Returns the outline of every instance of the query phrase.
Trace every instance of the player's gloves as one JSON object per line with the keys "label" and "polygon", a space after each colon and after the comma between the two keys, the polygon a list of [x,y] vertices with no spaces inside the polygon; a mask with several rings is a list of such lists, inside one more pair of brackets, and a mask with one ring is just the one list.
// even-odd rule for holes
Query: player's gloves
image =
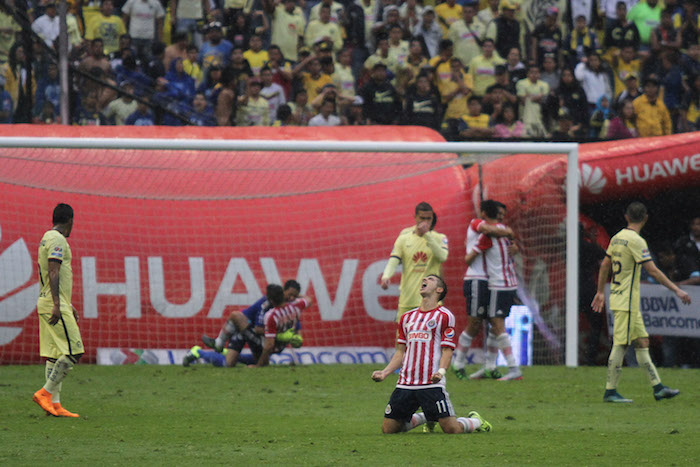
{"label": "player's gloves", "polygon": [[298,348],[302,347],[303,343],[303,339],[301,335],[295,333],[292,337],[290,341],[291,346],[294,348]]}
{"label": "player's gloves", "polygon": [[290,329],[284,332],[276,334],[276,339],[278,342],[285,343],[285,344],[290,343],[290,342],[295,334],[294,329]]}

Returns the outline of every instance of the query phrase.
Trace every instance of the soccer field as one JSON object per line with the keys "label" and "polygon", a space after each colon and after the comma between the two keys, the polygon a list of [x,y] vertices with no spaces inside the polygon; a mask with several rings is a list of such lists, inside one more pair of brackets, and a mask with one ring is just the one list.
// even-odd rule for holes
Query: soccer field
{"label": "soccer field", "polygon": [[638,368],[625,368],[619,392],[636,400],[632,405],[615,405],[602,403],[605,368],[525,367],[525,380],[512,382],[448,380],[448,389],[459,416],[475,409],[494,426],[494,432],[463,435],[423,434],[421,429],[398,435],[383,435],[379,432],[384,410],[397,377],[393,376],[383,383],[371,382],[370,373],[380,365],[321,365],[256,369],[239,368],[136,366],[108,367],[78,364],[64,384],[63,406],[82,415],[77,419],[47,417],[30,397],[43,384],[43,366],[0,366],[0,465],[74,464],[85,465],[431,465],[697,465],[700,458],[700,399],[696,390],[700,385],[700,370],[660,370],[664,383],[682,390],[677,399],[655,402],[644,374]]}

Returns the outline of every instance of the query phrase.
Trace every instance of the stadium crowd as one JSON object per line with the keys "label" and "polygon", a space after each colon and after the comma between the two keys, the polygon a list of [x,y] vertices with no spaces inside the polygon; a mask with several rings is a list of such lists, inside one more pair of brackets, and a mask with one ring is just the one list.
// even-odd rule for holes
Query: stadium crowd
{"label": "stadium crowd", "polygon": [[[71,82],[71,122],[78,125],[322,125],[406,124],[427,126],[442,132],[447,139],[530,138],[564,140],[609,139],[664,135],[695,130],[700,116],[700,9],[696,0],[343,0],[68,0],[67,26],[70,46]],[[56,54],[59,31],[58,7],[54,0],[6,0],[0,12],[0,123],[59,123],[60,85]]]}

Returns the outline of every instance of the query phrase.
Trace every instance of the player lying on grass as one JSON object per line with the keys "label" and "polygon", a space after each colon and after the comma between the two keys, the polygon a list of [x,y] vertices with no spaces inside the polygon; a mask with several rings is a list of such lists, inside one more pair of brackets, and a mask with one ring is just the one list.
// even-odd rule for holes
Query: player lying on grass
{"label": "player lying on grass", "polygon": [[[272,284],[267,286],[266,295],[244,310],[232,312],[220,331],[218,337],[214,339],[206,335],[202,335],[202,342],[215,351],[204,351],[198,346],[192,347],[183,360],[183,365],[188,366],[197,359],[201,359],[216,366],[234,366],[239,362],[247,364],[254,364],[262,354],[264,334],[264,314],[274,306],[293,301],[299,296],[300,286],[296,280],[288,280],[285,284],[284,290],[280,285]],[[296,348],[301,347],[303,340],[297,328],[288,330],[277,337],[273,353],[279,353],[289,344]],[[247,343],[253,356],[240,356],[241,351]]]}
{"label": "player lying on grass", "polygon": [[[398,323],[398,334],[395,354],[383,370],[373,372],[372,379],[377,382],[382,381],[400,367],[399,379],[386,408],[382,428],[383,433],[395,433],[408,431],[429,421],[437,421],[444,433],[456,433],[487,432],[492,430],[491,424],[486,421],[475,411],[470,412],[467,417],[457,418],[445,386],[446,369],[450,363],[455,345],[455,318],[450,310],[438,304],[447,295],[447,287],[443,279],[436,275],[429,275],[422,280],[420,288],[421,302],[420,306],[403,314]],[[419,407],[423,408],[423,413],[415,413]]]}

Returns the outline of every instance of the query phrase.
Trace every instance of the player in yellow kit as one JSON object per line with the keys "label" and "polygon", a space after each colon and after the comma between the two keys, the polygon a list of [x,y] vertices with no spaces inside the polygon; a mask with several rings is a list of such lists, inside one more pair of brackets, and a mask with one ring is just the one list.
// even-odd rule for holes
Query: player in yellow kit
{"label": "player in yellow kit", "polygon": [[614,330],[613,345],[608,362],[606,389],[604,396],[604,402],[629,403],[633,401],[623,397],[616,391],[624,355],[629,345],[634,342],[637,360],[640,366],[649,377],[653,390],[654,398],[658,400],[675,397],[681,391],[667,387],[662,384],[655,366],[649,355],[649,341],[640,310],[640,276],[642,265],[653,278],[673,292],[686,304],[690,303],[690,296],[673,283],[657,268],[652,259],[645,240],[639,234],[648,219],[647,209],[641,202],[632,202],[624,213],[628,226],[616,234],[611,240],[604,259],[600,267],[597,292],[591,305],[595,312],[602,312],[605,302],[604,289],[611,272],[610,302],[609,307],[614,314]]}
{"label": "player in yellow kit", "polygon": [[402,263],[403,269],[400,285],[400,291],[397,320],[407,311],[419,307],[421,302],[420,289],[421,281],[428,275],[442,275],[442,265],[448,257],[448,238],[443,234],[433,231],[437,218],[430,204],[422,202],[415,207],[415,217],[416,225],[403,229],[396,240],[387,265],[381,279],[381,288],[387,289],[391,278],[395,272],[398,265]]}
{"label": "player in yellow kit", "polygon": [[80,416],[63,408],[60,403],[60,394],[63,380],[84,353],[84,349],[77,323],[77,314],[71,303],[73,275],[72,270],[72,253],[67,241],[73,227],[73,209],[68,204],[58,204],[53,212],[53,228],[45,233],[40,244],[38,254],[38,262],[41,287],[37,305],[39,320],[40,356],[47,358],[45,370],[46,384],[34,394],[33,400],[48,413],[55,416],[72,417]]}

